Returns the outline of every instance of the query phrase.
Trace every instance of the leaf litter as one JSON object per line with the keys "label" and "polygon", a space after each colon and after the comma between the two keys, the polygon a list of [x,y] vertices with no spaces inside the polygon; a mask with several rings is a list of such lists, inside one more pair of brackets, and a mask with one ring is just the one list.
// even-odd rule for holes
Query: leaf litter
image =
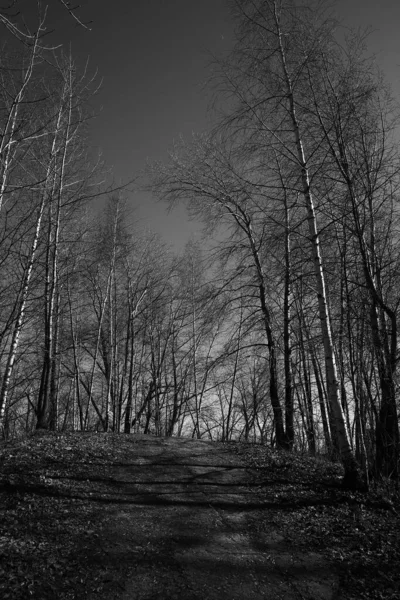
{"label": "leaf litter", "polygon": [[[138,440],[135,436],[87,433],[47,433],[0,445],[0,595],[3,600],[19,600],[31,598],[68,600],[87,597],[103,590],[105,585],[114,585],[112,567],[107,572],[91,558],[99,542],[103,516],[101,506],[92,500],[92,496],[107,498],[112,485],[110,464],[123,464],[129,451]],[[230,449],[244,459],[252,476],[251,492],[263,498],[268,506],[264,518],[259,516],[249,527],[260,532],[271,528],[273,521],[295,550],[312,550],[329,560],[340,575],[340,590],[338,598],[345,600],[394,600],[400,598],[400,495],[398,489],[387,482],[374,488],[369,494],[351,493],[341,488],[342,469],[339,464],[301,454],[274,451],[264,446],[230,442]]]}
{"label": "leaf litter", "polygon": [[271,518],[275,519],[283,533],[294,549],[314,550],[329,559],[340,574],[340,598],[344,600],[398,600],[400,596],[400,494],[397,482],[384,481],[373,486],[369,493],[354,493],[341,487],[343,472],[341,464],[307,455],[273,450],[267,447],[251,444],[234,444],[235,451],[244,458],[254,474],[254,479],[258,484],[256,493],[262,495],[264,500],[272,502],[264,523],[257,522],[254,526],[261,530],[271,526]]}

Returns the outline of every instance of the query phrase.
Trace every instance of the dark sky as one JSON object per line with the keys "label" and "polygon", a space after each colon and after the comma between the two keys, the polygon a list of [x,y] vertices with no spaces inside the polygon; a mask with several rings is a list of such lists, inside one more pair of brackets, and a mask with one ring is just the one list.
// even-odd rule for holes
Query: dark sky
{"label": "dark sky", "polygon": [[[210,53],[220,54],[231,46],[232,30],[225,0],[80,0],[81,8],[78,13],[83,20],[91,20],[91,32],[77,27],[54,0],[48,0],[50,7],[48,21],[57,32],[52,39],[60,40],[67,46],[71,40],[73,55],[82,63],[89,55],[91,70],[97,69],[103,80],[102,89],[96,101],[98,109],[102,104],[102,109],[92,128],[93,144],[101,148],[106,162],[113,167],[116,180],[130,181],[144,165],[147,158],[163,160],[169,146],[179,135],[190,136],[192,131],[200,132],[208,127],[207,107],[209,100],[203,88],[209,74]],[[398,33],[400,22],[400,0],[336,0],[337,11],[347,25],[364,27],[371,25],[373,30],[369,42],[371,52],[379,52],[379,62],[384,68],[396,91],[400,96],[400,38]],[[161,233],[167,241],[180,248],[199,227],[186,221],[184,209],[179,209],[168,216],[163,205],[155,202],[147,195],[130,196],[130,203],[138,205],[137,216],[142,223]],[[37,3],[33,0],[23,0],[22,4],[32,10]]]}
{"label": "dark sky", "polygon": [[[82,0],[79,14],[83,19],[92,20],[91,31],[81,29],[59,9],[49,12],[49,20],[57,33],[52,39],[72,40],[72,53],[81,60],[90,55],[91,69],[97,69],[104,82],[96,104],[102,108],[92,127],[93,144],[101,148],[107,164],[112,165],[117,182],[131,180],[144,165],[147,159],[165,159],[169,147],[180,134],[187,136],[206,129],[208,124],[207,109],[210,99],[203,88],[209,74],[210,53],[220,54],[231,44],[232,34],[225,0]],[[130,201],[138,207],[136,214],[140,222],[156,230],[169,242],[180,248],[200,226],[187,221],[183,207],[168,215],[165,206],[152,200],[149,194],[130,195]]]}

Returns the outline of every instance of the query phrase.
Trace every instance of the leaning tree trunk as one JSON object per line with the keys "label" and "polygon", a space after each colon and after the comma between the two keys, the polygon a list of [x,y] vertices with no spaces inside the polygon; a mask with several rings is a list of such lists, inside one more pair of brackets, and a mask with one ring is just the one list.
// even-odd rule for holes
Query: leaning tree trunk
{"label": "leaning tree trunk", "polygon": [[3,428],[10,384],[19,343],[19,340],[24,320],[26,304],[30,288],[31,278],[39,241],[42,221],[45,204],[45,193],[43,192],[37,218],[35,231],[28,261],[25,271],[20,294],[20,299],[17,316],[14,326],[9,350],[1,386],[0,397],[0,429]]}
{"label": "leaning tree trunk", "polygon": [[360,479],[361,473],[351,447],[348,433],[340,400],[337,370],[330,321],[324,273],[316,215],[311,190],[311,183],[296,111],[293,87],[289,74],[286,62],[286,56],[282,40],[282,32],[275,4],[274,14],[284,81],[286,88],[288,103],[288,111],[292,126],[298,163],[301,170],[301,179],[302,191],[306,206],[312,256],[316,281],[319,315],[324,351],[328,400],[331,407],[336,437],[342,462],[345,470],[344,484],[353,487],[359,487],[361,483]]}

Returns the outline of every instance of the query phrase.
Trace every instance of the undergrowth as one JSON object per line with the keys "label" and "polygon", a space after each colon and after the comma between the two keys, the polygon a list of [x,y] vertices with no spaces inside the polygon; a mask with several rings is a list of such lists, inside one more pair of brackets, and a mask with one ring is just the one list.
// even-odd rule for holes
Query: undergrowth
{"label": "undergrowth", "polygon": [[110,460],[118,462],[134,441],[133,437],[121,436],[110,434],[55,434],[47,433],[0,446],[0,596],[2,600],[26,600],[30,598],[41,600],[56,600],[83,599],[102,587],[103,572],[95,567],[91,559],[99,540],[101,509],[91,501],[91,495],[96,491],[96,478],[105,477]]}
{"label": "undergrowth", "polygon": [[[29,598],[44,600],[66,600],[96,596],[96,590],[102,589],[104,574],[92,559],[101,535],[101,513],[106,504],[98,504],[103,494],[105,499],[109,491],[110,465],[120,463],[136,442],[135,436],[78,433],[74,434],[49,434],[0,445],[0,597],[4,600],[25,600]],[[252,480],[249,491],[262,497],[268,508],[257,521],[249,525],[257,531],[268,530],[275,524],[295,551],[313,551],[326,557],[339,576],[341,584],[338,597],[342,600],[398,600],[400,596],[400,492],[388,482],[378,484],[368,493],[354,493],[340,487],[343,474],[340,464],[300,454],[274,451],[263,446],[247,444],[230,444],[231,448],[247,463]],[[95,494],[97,503],[90,500]]]}
{"label": "undergrowth", "polygon": [[271,509],[265,515],[265,522],[254,524],[259,529],[271,527],[271,514],[292,547],[320,553],[327,557],[339,575],[341,583],[340,598],[344,600],[398,600],[400,595],[400,497],[398,486],[387,481],[375,482],[368,493],[354,493],[341,487],[343,472],[341,465],[321,458],[315,458],[308,455],[275,451],[260,445],[238,444],[235,449],[246,461],[257,484],[257,494],[262,495],[264,500],[271,502]]}

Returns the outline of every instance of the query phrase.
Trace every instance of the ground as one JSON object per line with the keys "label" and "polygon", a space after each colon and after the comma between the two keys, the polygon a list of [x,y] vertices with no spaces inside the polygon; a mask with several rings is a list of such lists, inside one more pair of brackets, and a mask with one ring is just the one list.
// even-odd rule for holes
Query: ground
{"label": "ground", "polygon": [[3,444],[0,449],[0,597],[6,600],[40,599],[161,600],[242,600],[311,600],[400,599],[400,522],[395,490],[382,488],[365,495],[346,492],[339,486],[342,474],[339,465],[301,455],[275,452],[261,446],[221,443],[181,438],[158,438],[151,436],[78,433],[74,434],[43,434],[21,441]]}

